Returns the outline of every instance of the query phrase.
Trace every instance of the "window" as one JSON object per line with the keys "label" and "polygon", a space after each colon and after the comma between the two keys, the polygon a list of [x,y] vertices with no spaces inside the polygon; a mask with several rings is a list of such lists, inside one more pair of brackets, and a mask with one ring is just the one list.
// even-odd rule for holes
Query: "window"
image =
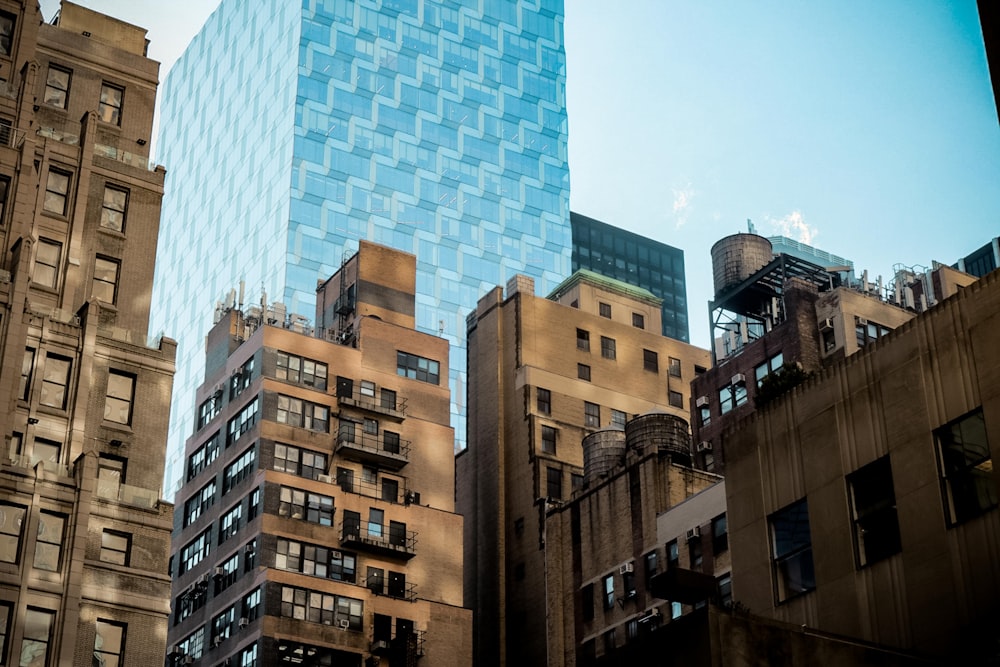
{"label": "window", "polygon": [[64,109],[66,109],[72,73],[69,69],[56,65],[50,64],[48,69],[44,93],[43,102],[45,104]]}
{"label": "window", "polygon": [[106,82],[102,82],[98,112],[99,119],[107,123],[116,125],[120,125],[124,92],[123,88]]}
{"label": "window", "polygon": [[124,482],[125,477],[126,459],[102,454],[98,458],[98,495],[107,498],[117,499],[119,496],[120,485]]}
{"label": "window", "polygon": [[713,555],[717,556],[728,549],[728,538],[727,515],[724,513],[712,519],[711,523],[713,547]]}
{"label": "window", "polygon": [[4,503],[0,503],[0,562],[13,563],[19,563],[20,547],[24,520],[26,515],[26,507]]}
{"label": "window", "polygon": [[316,523],[320,525],[333,526],[334,499],[328,496],[286,487],[281,487],[280,494],[279,515],[285,517]]}
{"label": "window", "polygon": [[349,552],[337,551],[333,551],[331,556],[329,577],[332,579],[349,583],[356,583],[356,555]]}
{"label": "window", "polygon": [[231,445],[236,442],[255,425],[258,417],[259,397],[255,397],[246,404],[235,417],[229,420],[228,425],[227,448]]}
{"label": "window", "polygon": [[[0,226],[4,223],[6,207],[10,185],[10,178],[0,175]],[[0,145],[8,145],[10,142],[10,137],[13,132],[8,120],[0,118]]]}
{"label": "window", "polygon": [[288,586],[282,586],[281,595],[280,616],[338,627],[359,632],[362,630],[363,604],[361,600]]}
{"label": "window", "polygon": [[42,380],[41,393],[39,401],[41,405],[61,409],[66,408],[67,388],[69,383],[71,359],[49,353],[47,355]]}
{"label": "window", "polygon": [[553,467],[546,467],[546,497],[555,500],[562,500],[562,473],[561,469]]}
{"label": "window", "polygon": [[582,600],[582,617],[584,621],[589,621],[594,619],[594,584],[588,584],[582,588],[581,596]]}
{"label": "window", "polygon": [[708,426],[711,422],[711,418],[710,405],[703,405],[697,406],[699,419],[701,426]]}
{"label": "window", "polygon": [[7,655],[8,645],[8,641],[11,631],[11,622],[14,617],[14,613],[13,604],[9,602],[0,601],[0,658],[5,658]]}
{"label": "window", "polygon": [[51,634],[56,612],[28,607],[24,616],[23,635],[20,651],[20,665],[31,666],[31,667],[49,665],[49,645],[51,641]]}
{"label": "window", "polygon": [[887,335],[891,332],[891,329],[883,325],[872,322],[865,319],[855,317],[856,338],[858,347],[863,347],[874,342],[876,340]]}
{"label": "window", "polygon": [[220,447],[221,434],[217,431],[200,447],[189,457],[188,464],[188,468],[187,481],[194,479],[199,473],[218,458]]}
{"label": "window", "polygon": [[375,383],[370,381],[366,381],[362,380],[360,384],[360,395],[372,398],[374,398],[375,394]]}
{"label": "window", "polygon": [[221,412],[222,404],[222,397],[218,394],[214,394],[210,398],[203,402],[199,407],[197,429],[199,430],[209,423],[216,416]]}
{"label": "window", "polygon": [[719,391],[720,411],[721,414],[726,414],[735,408],[747,403],[748,397],[746,385],[743,382],[722,387]]}
{"label": "window", "polygon": [[58,215],[66,215],[71,176],[70,172],[54,168],[50,168],[46,182],[46,188],[43,203],[43,210]]}
{"label": "window", "polygon": [[370,435],[378,435],[379,428],[378,425],[378,421],[373,419],[367,418],[363,418],[363,433]]}
{"label": "window", "polygon": [[681,368],[681,360],[673,357],[668,357],[668,372],[670,376],[679,378],[682,377]]}
{"label": "window", "polygon": [[407,598],[407,591],[405,573],[395,572],[390,570],[388,573],[388,581],[387,592],[390,597],[401,599]]}
{"label": "window", "polygon": [[632,326],[636,328],[643,329],[645,328],[644,319],[644,314],[632,312]]}
{"label": "window", "polygon": [[12,44],[14,35],[14,31],[16,19],[14,15],[4,12],[0,12],[0,55],[10,56],[12,52]]}
{"label": "window", "polygon": [[607,303],[599,302],[599,316],[610,319],[612,316],[611,305]]}
{"label": "window", "polygon": [[717,580],[717,585],[720,605],[725,608],[727,607],[731,607],[733,603],[732,592],[732,586],[731,575],[727,573],[721,576]]}
{"label": "window", "polygon": [[58,287],[59,269],[61,262],[61,254],[62,244],[46,239],[40,238],[37,245],[35,264],[31,279],[35,284],[54,289]]}
{"label": "window", "polygon": [[648,591],[651,587],[653,578],[658,572],[657,552],[655,550],[646,554],[644,559],[645,567],[645,584]]}
{"label": "window", "polygon": [[57,468],[61,461],[61,443],[55,441],[39,438],[35,438],[33,443],[30,464],[33,468],[38,462],[50,463],[52,467]]}
{"label": "window", "polygon": [[254,488],[248,495],[249,499],[248,504],[248,521],[255,519],[258,515],[260,509],[261,495],[261,488]]}
{"label": "window", "polygon": [[320,475],[326,474],[328,467],[327,456],[324,454],[276,442],[273,469],[315,480]]}
{"label": "window", "polygon": [[979,408],[939,429],[935,433],[937,443],[939,468],[947,525],[954,525],[975,517],[998,505],[998,500],[989,445],[982,408]]}
{"label": "window", "polygon": [[602,638],[604,649],[604,654],[607,655],[611,654],[615,651],[616,645],[616,628],[611,628],[603,633]]}
{"label": "window", "polygon": [[103,667],[116,667],[122,663],[127,624],[98,619],[96,623],[96,632],[94,648],[94,657],[93,664]]}
{"label": "window", "polygon": [[589,365],[582,364],[578,364],[578,378],[589,382],[591,378],[591,370]]}
{"label": "window", "polygon": [[257,667],[258,663],[258,651],[257,644],[255,643],[241,650],[238,657],[238,667]]}
{"label": "window", "polygon": [[615,339],[601,336],[601,350],[603,358],[612,360],[616,359],[616,343]]}
{"label": "window", "polygon": [[22,360],[22,365],[20,379],[19,393],[18,395],[20,400],[28,401],[29,397],[31,381],[35,357],[35,349],[26,346],[24,356]]}
{"label": "window", "polygon": [[93,297],[110,304],[116,303],[120,264],[117,260],[107,258],[98,256],[95,261],[95,266],[92,290]]}
{"label": "window", "polygon": [[583,488],[584,475],[576,473],[571,473],[571,487],[573,494]]}
{"label": "window", "polygon": [[325,547],[288,540],[283,538],[278,538],[277,545],[275,567],[284,570],[298,572],[313,576],[327,578],[329,573],[329,566],[331,559],[331,549]]}
{"label": "window", "polygon": [[552,427],[543,425],[541,428],[542,453],[555,454],[557,445],[557,429]]}
{"label": "window", "polygon": [[326,406],[279,394],[276,418],[276,422],[293,426],[306,428],[313,431],[322,432],[329,432],[329,410]]}
{"label": "window", "polygon": [[383,538],[384,518],[384,510],[375,508],[370,508],[369,518],[367,526],[368,534],[370,537],[379,538]]}
{"label": "window", "polygon": [[181,549],[180,554],[179,574],[182,574],[195,566],[209,555],[211,543],[211,527],[209,527]]}
{"label": "window", "polygon": [[622,575],[623,581],[623,588],[624,594],[627,599],[630,599],[636,596],[635,578],[634,567],[634,563],[630,563],[633,567],[632,571],[627,571]]}
{"label": "window", "polygon": [[213,618],[212,623],[212,633],[213,639],[218,638],[223,640],[229,638],[232,634],[233,625],[236,619],[236,610],[234,604]]}
{"label": "window", "polygon": [[395,391],[383,388],[380,391],[380,403],[381,407],[391,410],[396,410],[397,406],[397,395]]}
{"label": "window", "polygon": [[397,351],[397,374],[401,376],[425,382],[436,385],[439,384],[439,362],[401,351]]}
{"label": "window", "polygon": [[39,519],[33,564],[36,569],[51,571],[58,571],[61,563],[61,547],[63,542],[66,517],[62,515],[41,510]]}
{"label": "window", "polygon": [[643,352],[643,358],[644,370],[655,372],[658,372],[658,353],[652,350],[644,349]]}
{"label": "window", "polygon": [[683,395],[679,392],[672,390],[668,390],[668,402],[670,406],[678,408],[683,408]]}
{"label": "window", "polygon": [[126,425],[131,424],[134,393],[135,376],[110,368],[108,378],[108,384],[104,412],[104,420]]}
{"label": "window", "polygon": [[277,355],[276,366],[276,375],[277,379],[309,386],[321,390],[325,390],[327,386],[327,379],[328,369],[326,364],[306,358],[300,357],[279,351]]}
{"label": "window", "polygon": [[600,427],[600,406],[596,404],[585,401],[584,405],[585,409],[585,426],[592,427]]}
{"label": "window", "polygon": [[230,380],[230,400],[234,399],[243,393],[252,384],[254,376],[255,357],[250,357],[240,368],[233,373]]}
{"label": "window", "polygon": [[761,364],[755,367],[755,375],[756,387],[760,387],[765,377],[779,370],[783,365],[783,354],[779,353]]}
{"label": "window", "polygon": [[241,617],[246,618],[250,621],[256,620],[259,616],[260,612],[261,596],[261,589],[257,588],[244,597],[241,604]]}
{"label": "window", "polygon": [[778,603],[814,589],[815,583],[807,502],[804,498],[776,512],[769,517],[775,582]]}
{"label": "window", "polygon": [[536,391],[536,397],[537,409],[539,413],[548,415],[551,414],[551,393],[549,389],[538,388]]}
{"label": "window", "polygon": [[130,562],[131,535],[127,533],[104,529],[102,533],[100,560],[106,562],[124,566],[128,566]]}
{"label": "window", "polygon": [[219,524],[219,533],[218,542],[220,545],[238,532],[242,515],[242,498],[241,501],[225,512],[220,519]]}
{"label": "window", "polygon": [[577,349],[585,351],[589,351],[590,349],[589,332],[581,329],[577,329],[576,331]]}
{"label": "window", "polygon": [[100,221],[100,227],[119,232],[123,232],[125,222],[129,191],[123,188],[105,184]]}
{"label": "window", "polygon": [[611,424],[623,428],[625,427],[627,420],[627,414],[621,410],[611,409]]}
{"label": "window", "polygon": [[689,569],[698,571],[702,570],[703,560],[702,542],[700,534],[696,534],[688,538],[687,543],[689,554]]}
{"label": "window", "polygon": [[396,480],[388,478],[383,478],[381,481],[381,492],[380,496],[382,500],[393,503],[399,502],[399,482]]}
{"label": "window", "polygon": [[216,488],[216,482],[213,478],[193,496],[185,502],[183,527],[187,527],[196,521],[201,516],[203,512],[214,504]]}
{"label": "window", "polygon": [[679,548],[677,540],[672,540],[666,544],[667,566],[669,570],[679,566]]}
{"label": "window", "polygon": [[847,480],[854,524],[855,544],[858,565],[862,567],[893,555],[901,550],[901,544],[890,460],[885,456],[861,468],[847,476]]}
{"label": "window", "polygon": [[614,578],[613,574],[609,574],[604,577],[602,582],[603,600],[603,607],[605,610],[609,610],[613,608],[615,603],[614,582]]}

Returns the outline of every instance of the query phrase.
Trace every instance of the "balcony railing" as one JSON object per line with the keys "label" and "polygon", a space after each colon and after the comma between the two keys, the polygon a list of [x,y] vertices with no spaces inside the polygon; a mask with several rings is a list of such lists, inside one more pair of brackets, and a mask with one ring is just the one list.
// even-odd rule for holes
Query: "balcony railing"
{"label": "balcony railing", "polygon": [[71,469],[69,465],[54,462],[45,460],[34,460],[30,455],[16,454],[10,454],[9,458],[11,465],[26,469],[34,469],[38,466],[48,473],[67,477],[71,475]]}
{"label": "balcony railing", "polygon": [[96,495],[101,499],[116,501],[122,504],[145,509],[155,509],[159,499],[159,492],[139,487],[102,480],[98,480]]}
{"label": "balcony railing", "polygon": [[364,521],[359,522],[345,521],[340,524],[342,546],[351,547],[386,556],[403,558],[407,560],[415,556],[416,532],[408,530],[390,530],[391,526]]}
{"label": "balcony railing", "polygon": [[149,171],[155,171],[156,164],[147,157],[128,152],[109,145],[94,143],[95,155],[97,155],[121,162],[128,165]]}
{"label": "balcony railing", "polygon": [[387,655],[401,648],[406,655],[418,658],[423,657],[426,638],[426,630],[416,630],[411,632],[388,634],[381,636],[376,635],[370,646],[370,650],[373,655]]}
{"label": "balcony railing", "polygon": [[420,494],[405,488],[397,488],[396,492],[392,494],[391,487],[388,491],[385,485],[375,482],[360,480],[353,477],[339,476],[336,480],[336,484],[345,492],[377,499],[396,504],[404,504],[419,503]]}
{"label": "balcony railing", "polygon": [[338,400],[341,405],[347,405],[363,410],[383,415],[395,420],[400,421],[406,417],[407,400],[398,396],[391,397],[381,394],[377,396],[373,394],[363,393],[361,387],[355,386],[350,396],[338,394]]}
{"label": "balcony railing", "polygon": [[365,581],[365,587],[375,594],[408,601],[414,601],[416,598],[416,584],[408,582],[397,584],[385,579],[385,576],[378,577],[368,576]]}
{"label": "balcony railing", "polygon": [[408,463],[410,450],[410,441],[400,439],[394,436],[387,438],[384,433],[376,435],[364,433],[360,425],[342,423],[338,431],[336,453],[364,463],[370,463],[391,470],[399,470]]}

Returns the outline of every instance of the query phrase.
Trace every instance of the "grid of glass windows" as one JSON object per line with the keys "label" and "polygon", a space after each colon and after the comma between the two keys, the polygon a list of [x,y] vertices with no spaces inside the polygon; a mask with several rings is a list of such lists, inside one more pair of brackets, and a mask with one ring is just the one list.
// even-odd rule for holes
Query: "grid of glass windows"
{"label": "grid of glass windows", "polygon": [[310,479],[317,479],[319,475],[326,474],[328,467],[328,462],[325,454],[276,442],[273,466],[275,470],[286,472]]}
{"label": "grid of glass windows", "polygon": [[329,407],[289,396],[279,395],[276,416],[276,422],[320,432],[329,432]]}
{"label": "grid of glass windows", "polygon": [[958,524],[980,515],[998,505],[998,498],[989,443],[982,408],[978,408],[935,431],[942,493],[948,526]]}
{"label": "grid of glass windows", "polygon": [[255,425],[258,419],[259,413],[259,398],[256,396],[246,404],[235,417],[229,420],[228,427],[227,448],[237,441]]}
{"label": "grid of glass windows", "polygon": [[415,379],[432,384],[439,384],[439,362],[408,353],[400,351],[397,354],[397,373],[401,376]]}
{"label": "grid of glass windows", "polygon": [[122,187],[109,185],[105,185],[102,204],[100,224],[102,228],[120,232],[124,232],[128,199],[128,190]]}
{"label": "grid of glass windows", "polygon": [[332,526],[334,507],[334,501],[332,497],[282,486],[280,492],[279,516],[302,520],[327,526]]}
{"label": "grid of glass windows", "polygon": [[336,626],[346,630],[361,631],[363,627],[363,604],[361,600],[338,595],[327,594],[289,586],[282,586],[280,616]]}
{"label": "grid of glass windows", "polygon": [[309,386],[321,390],[325,390],[327,385],[327,377],[328,369],[327,364],[279,351],[276,360],[276,375],[277,379]]}
{"label": "grid of glass windows", "polygon": [[242,481],[250,476],[255,469],[256,449],[255,444],[248,448],[238,458],[224,469],[223,480],[223,493],[226,493]]}
{"label": "grid of glass windows", "polygon": [[71,359],[50,353],[47,353],[45,361],[45,365],[42,377],[42,383],[39,401],[42,405],[59,409],[66,408],[67,390],[70,380]]}

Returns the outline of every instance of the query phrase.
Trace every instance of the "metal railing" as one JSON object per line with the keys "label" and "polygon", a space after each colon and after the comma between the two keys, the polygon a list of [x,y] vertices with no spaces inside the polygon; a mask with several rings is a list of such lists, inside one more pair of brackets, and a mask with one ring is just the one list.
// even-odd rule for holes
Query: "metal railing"
{"label": "metal railing", "polygon": [[350,424],[341,424],[338,429],[337,442],[338,447],[343,446],[380,455],[386,455],[396,458],[408,460],[410,451],[410,441],[393,437],[387,440],[383,432],[377,435],[363,432],[361,425]]}
{"label": "metal railing", "polygon": [[342,521],[341,526],[341,542],[370,546],[387,551],[407,555],[415,555],[416,532],[409,530],[390,530],[391,525],[379,524],[367,521]]}

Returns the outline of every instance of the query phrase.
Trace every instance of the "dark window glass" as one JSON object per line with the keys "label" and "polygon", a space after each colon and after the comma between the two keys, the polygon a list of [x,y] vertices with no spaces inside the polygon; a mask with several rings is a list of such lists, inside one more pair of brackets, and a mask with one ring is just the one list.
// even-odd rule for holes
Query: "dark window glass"
{"label": "dark window glass", "polygon": [[899,552],[901,548],[900,536],[890,460],[887,455],[867,465],[847,476],[853,516],[857,560],[860,567],[870,564]]}
{"label": "dark window glass", "polygon": [[816,587],[813,563],[807,501],[803,499],[772,514],[769,519],[777,598],[779,602],[812,590]]}

